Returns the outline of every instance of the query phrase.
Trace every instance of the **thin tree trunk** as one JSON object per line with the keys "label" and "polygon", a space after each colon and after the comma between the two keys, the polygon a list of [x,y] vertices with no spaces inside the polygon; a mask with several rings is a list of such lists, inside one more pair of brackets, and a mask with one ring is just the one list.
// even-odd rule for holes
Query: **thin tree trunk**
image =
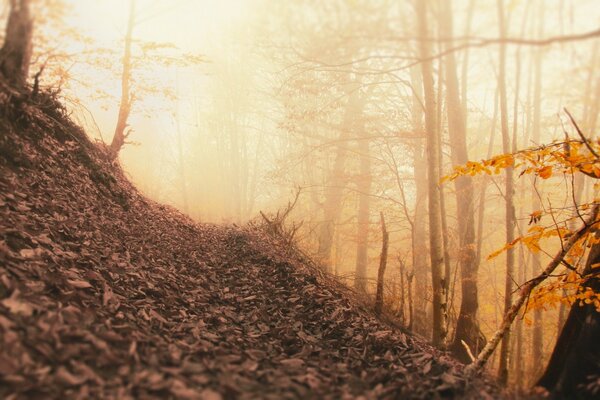
{"label": "thin tree trunk", "polygon": [[398,313],[398,316],[403,326],[406,326],[406,317],[405,312],[406,300],[405,275],[405,264],[403,259],[399,256],[399,271],[400,287],[400,291],[399,295],[400,297],[400,301]]}
{"label": "thin tree trunk", "polygon": [[325,200],[323,206],[323,220],[320,225],[318,240],[318,257],[327,272],[331,272],[332,261],[331,254],[336,222],[340,217],[344,188],[346,177],[345,166],[348,153],[348,140],[351,136],[355,122],[362,110],[364,99],[359,98],[359,83],[354,83],[347,86],[347,93],[349,97],[345,112],[344,118],[340,127],[339,143],[337,146],[334,164],[325,191]]}
{"label": "thin tree trunk", "polygon": [[381,227],[382,233],[382,248],[380,258],[380,262],[378,270],[377,286],[375,306],[375,312],[377,315],[381,315],[383,309],[384,297],[384,277],[387,263],[389,236],[386,226],[383,212],[380,212]]}
{"label": "thin tree trunk", "polygon": [[[510,153],[512,149],[510,141],[508,122],[508,112],[506,86],[506,45],[502,43],[499,47],[499,69],[498,80],[500,96],[500,109],[501,127],[503,146],[503,152],[506,154]],[[513,166],[508,166],[505,171],[506,182],[505,183],[505,207],[506,243],[511,243],[514,239],[515,215],[513,200],[514,195]],[[504,310],[505,314],[510,311],[512,304],[513,281],[514,267],[514,248],[509,248],[506,253],[506,268],[504,298]],[[503,337],[500,354],[499,377],[499,382],[504,385],[508,380],[509,365],[510,331],[510,324]],[[506,34],[504,9],[503,0],[497,0],[499,27],[499,32],[500,38],[504,38]]]}
{"label": "thin tree trunk", "polygon": [[[483,231],[485,215],[486,197],[486,192],[489,181],[489,178],[486,174],[482,179],[479,196],[477,222],[476,260],[478,266],[481,262],[481,252],[483,240]],[[492,157],[497,123],[498,115],[498,104],[499,92],[497,89],[494,98],[494,112],[491,124],[490,134],[488,143],[487,158],[488,160]]]}
{"label": "thin tree trunk", "polygon": [[[189,215],[188,193],[187,188],[187,183],[185,165],[184,155],[183,148],[183,140],[182,136],[180,123],[179,104],[178,99],[176,103],[175,121],[176,125],[178,158],[180,178],[180,184],[183,206],[183,210],[185,214]],[[176,84],[177,94],[179,98],[179,76],[177,72],[177,80]]]}
{"label": "thin tree trunk", "polygon": [[[542,49],[536,49],[534,60],[534,94],[532,139],[535,145],[539,144],[541,139],[542,79]],[[543,347],[543,316],[541,308],[536,308],[534,311],[532,337],[532,357],[534,361],[534,367],[531,373],[536,380],[539,376],[543,368],[543,360],[544,356]],[[535,187],[535,183],[532,179],[532,211],[538,210],[542,207],[539,198],[540,194]],[[542,37],[544,29],[543,27],[545,6],[540,3],[538,10],[538,37]],[[534,274],[538,274],[542,267],[539,253],[532,254],[532,269]]]}
{"label": "thin tree trunk", "polygon": [[123,66],[121,80],[121,95],[118,118],[113,138],[110,147],[110,153],[112,158],[117,158],[119,153],[125,142],[131,130],[127,130],[128,124],[128,119],[130,114],[134,99],[130,92],[132,67],[131,58],[131,50],[133,29],[135,20],[135,0],[131,0],[127,28],[125,38],[125,43],[123,61]]}
{"label": "thin tree trunk", "polygon": [[357,229],[357,244],[354,287],[360,293],[366,293],[368,284],[367,278],[368,256],[368,240],[369,228],[370,206],[371,199],[370,195],[372,178],[371,173],[371,165],[370,144],[368,139],[363,139],[359,141],[360,172],[357,180],[358,198]]}
{"label": "thin tree trunk", "polygon": [[414,313],[413,300],[412,281],[414,277],[414,272],[408,272],[407,270],[406,275],[407,286],[408,298],[408,303],[409,319],[408,328],[409,330],[413,330]]}
{"label": "thin tree trunk", "polygon": [[[446,304],[447,313],[449,310],[449,292],[451,272],[451,266],[449,252],[450,247],[446,207],[446,201],[444,185],[439,183],[440,205],[440,212],[443,248],[444,270],[443,276],[445,277],[443,283],[445,296],[442,302]],[[437,117],[436,115],[438,137],[439,157],[439,177],[443,176],[443,162],[442,139],[443,105],[443,91],[441,85],[443,73],[443,67],[441,59],[439,65],[439,79],[440,83],[437,94]],[[446,318],[446,325],[444,329],[447,332],[451,323],[450,318]]]}
{"label": "thin tree trunk", "polygon": [[[417,137],[412,145],[413,153],[414,176],[416,197],[415,201],[411,250],[415,293],[420,293],[414,299],[410,306],[410,329],[424,336],[428,336],[429,332],[425,311],[427,306],[428,280],[428,271],[427,258],[422,255],[427,253],[426,220],[425,204],[427,200],[428,190],[427,166],[425,156],[425,140],[421,138],[424,134],[423,121],[424,113],[422,95],[423,86],[421,74],[417,67],[410,69],[413,89],[411,112],[414,133]],[[411,289],[412,295],[412,285],[408,285]]]}
{"label": "thin tree trunk", "polygon": [[421,59],[425,60],[421,65],[425,103],[425,122],[427,141],[427,160],[428,182],[429,215],[430,257],[432,275],[433,299],[433,318],[432,341],[435,346],[443,346],[446,334],[445,329],[447,312],[444,300],[446,296],[444,291],[443,258],[443,246],[441,234],[439,171],[440,152],[437,128],[433,72],[431,61],[429,60],[430,52],[428,37],[426,0],[416,1],[418,21],[419,37],[423,38],[419,46]]}
{"label": "thin tree trunk", "polygon": [[[461,78],[461,89],[460,96],[462,99],[463,119],[466,127],[466,123],[468,114],[468,104],[467,102],[468,98],[467,94],[468,90],[468,70],[469,64],[470,48],[466,48],[464,52],[464,56],[462,65]],[[470,0],[468,6],[465,27],[464,37],[469,37],[471,34],[472,23],[476,0]]]}

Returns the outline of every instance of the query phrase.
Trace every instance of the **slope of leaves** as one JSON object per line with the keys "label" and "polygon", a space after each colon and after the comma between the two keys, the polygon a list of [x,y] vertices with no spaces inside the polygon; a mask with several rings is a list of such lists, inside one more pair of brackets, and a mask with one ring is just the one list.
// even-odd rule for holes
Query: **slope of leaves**
{"label": "slope of leaves", "polygon": [[0,398],[169,398],[192,399],[252,398],[418,398],[489,398],[492,388],[480,381],[465,383],[460,365],[412,336],[383,323],[349,299],[345,292],[315,272],[300,258],[283,249],[281,243],[258,228],[196,224],[173,209],[153,203],[139,195],[115,166],[106,161],[104,149],[89,142],[83,132],[69,121],[64,112],[52,99],[39,96],[35,104],[12,94],[0,93],[0,338]]}

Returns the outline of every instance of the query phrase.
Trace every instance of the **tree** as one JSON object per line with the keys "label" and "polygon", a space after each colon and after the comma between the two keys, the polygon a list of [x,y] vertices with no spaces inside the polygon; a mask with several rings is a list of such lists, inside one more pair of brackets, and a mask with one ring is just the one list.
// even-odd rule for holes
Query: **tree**
{"label": "tree", "polygon": [[359,175],[357,178],[357,186],[359,199],[358,203],[357,224],[357,249],[355,275],[355,288],[362,293],[367,293],[368,246],[370,207],[370,195],[372,179],[370,145],[368,138],[357,141],[361,146],[359,158],[360,158],[360,166]]}
{"label": "tree", "polygon": [[[551,207],[533,212],[529,221],[532,225],[527,233],[516,238],[489,256],[493,257],[520,244],[534,253],[541,251],[540,243],[542,239],[555,238],[560,241],[560,248],[545,267],[536,275],[521,286],[516,300],[506,311],[501,325],[477,358],[466,370],[470,373],[479,372],[496,347],[506,336],[514,319],[525,304],[529,310],[557,302],[568,302],[572,307],[555,347],[549,364],[539,384],[547,388],[558,398],[587,398],[597,392],[599,349],[597,338],[600,333],[600,284],[598,276],[598,268],[600,264],[600,238],[597,232],[600,221],[600,202],[595,198],[589,202],[573,205],[576,211],[574,218],[570,207],[564,210]],[[570,138],[532,149],[527,149],[511,154],[504,154],[479,163],[471,162],[456,169],[451,178],[482,173],[497,174],[509,167],[519,166],[521,175],[531,174],[545,180],[560,172],[567,176],[583,175],[596,180],[600,179],[600,142],[587,140],[569,112],[565,110],[580,138],[576,140]],[[586,265],[581,272],[576,268],[577,262],[586,252],[591,247]],[[538,225],[545,215],[553,221],[547,226]],[[560,222],[557,215],[561,211],[569,216]],[[573,219],[579,220],[579,228],[571,229]],[[563,264],[567,271],[557,274],[556,270]]]}
{"label": "tree", "polygon": [[[428,279],[428,272],[427,258],[420,255],[427,253],[426,222],[426,209],[425,204],[427,200],[428,187],[427,180],[426,147],[423,123],[424,112],[422,99],[423,95],[422,77],[417,67],[413,67],[410,72],[412,85],[411,118],[413,132],[415,137],[412,142],[413,168],[413,176],[415,184],[415,202],[411,235],[411,248],[415,287],[415,292],[420,294],[414,297],[413,306],[417,310],[425,310],[427,305]],[[416,311],[411,308],[411,312],[414,317],[410,321],[410,328],[422,335],[427,335],[427,326],[426,313]]]}
{"label": "tree", "polygon": [[10,11],[7,24],[4,43],[0,51],[0,73],[9,85],[17,89],[24,89],[28,77],[32,50],[33,21],[30,14],[30,9],[29,0],[10,0]]}
{"label": "tree", "polygon": [[[467,177],[460,177],[454,181],[456,193],[458,224],[460,247],[461,289],[462,293],[460,310],[457,322],[454,339],[451,348],[454,355],[460,360],[466,363],[471,360],[465,345],[476,355],[484,344],[480,339],[481,335],[477,320],[478,302],[477,274],[478,270],[475,248],[474,192],[472,180]],[[456,62],[454,53],[450,53],[444,59],[448,126],[449,132],[452,161],[454,165],[463,165],[469,160],[467,147],[465,114],[463,110],[463,105],[466,99],[460,99]],[[442,13],[441,24],[442,35],[451,38],[453,34],[452,2],[448,0],[441,3],[445,5]],[[451,46],[452,42],[448,42],[446,46]]]}
{"label": "tree", "polygon": [[[508,122],[507,92],[506,87],[506,43],[501,43],[499,47],[499,67],[498,78],[500,109],[500,115],[503,151],[506,154],[510,153],[512,148],[510,141]],[[514,231],[516,221],[514,203],[513,205],[514,190],[513,165],[508,165],[505,170],[505,214],[506,242],[511,243],[514,239]],[[512,303],[514,264],[514,248],[508,248],[506,256],[506,266],[504,300],[504,312],[506,313],[510,310]],[[508,377],[508,360],[510,340],[510,330],[507,330],[503,338],[500,354],[499,379],[501,383],[506,384]],[[506,34],[506,30],[503,0],[498,0],[497,3],[500,38],[504,38]]]}
{"label": "tree", "polygon": [[[538,384],[551,391],[556,398],[589,398],[593,394],[591,388],[594,387],[598,396],[600,373],[600,317],[600,311],[596,302],[583,300],[573,304],[563,328],[557,341],[546,369]],[[600,265],[600,244],[596,243],[592,248],[589,254],[587,263],[582,274],[583,281],[582,286],[584,292],[600,293],[600,281],[598,269]],[[600,238],[597,233],[595,238]]]}
{"label": "tree", "polygon": [[380,256],[380,262],[378,270],[377,287],[376,294],[375,307],[375,311],[377,315],[381,315],[383,309],[384,299],[384,277],[387,264],[388,251],[389,241],[389,233],[386,228],[385,220],[383,212],[380,212],[380,216],[382,235],[382,248]]}
{"label": "tree", "polygon": [[348,99],[344,113],[343,119],[340,126],[339,143],[337,144],[333,168],[328,179],[328,183],[325,189],[325,197],[323,205],[323,220],[319,229],[319,236],[318,257],[328,271],[331,272],[331,255],[336,223],[340,216],[346,178],[346,161],[349,152],[348,143],[349,139],[355,136],[357,123],[362,113],[365,101],[364,94],[361,94],[360,85],[360,81],[348,83],[344,88],[344,92]]}
{"label": "tree", "polygon": [[[170,56],[160,50],[177,49],[174,45],[167,43],[139,42],[139,46],[143,54],[142,60],[137,59],[133,53],[132,45],[134,41],[133,30],[136,24],[136,0],[130,0],[128,20],[124,40],[124,49],[122,61],[121,80],[121,94],[118,115],[114,133],[110,146],[110,154],[113,159],[117,158],[122,147],[127,143],[127,139],[133,131],[128,122],[136,100],[146,95],[159,94],[164,98],[173,100],[177,98],[171,88],[159,88],[155,85],[138,76],[134,83],[133,72],[138,72],[140,62],[147,64],[151,61],[164,67],[168,67],[172,65],[186,67],[204,62],[204,58],[198,55],[190,54]],[[151,54],[157,50],[158,54]]]}
{"label": "tree", "polygon": [[447,312],[445,300],[446,277],[443,272],[444,255],[443,257],[441,226],[440,183],[439,163],[440,159],[440,147],[438,137],[439,133],[437,129],[433,71],[430,55],[430,46],[428,41],[427,10],[427,0],[416,0],[419,35],[422,39],[419,46],[419,51],[422,61],[421,68],[425,102],[425,128],[427,140],[427,159],[429,214],[430,257],[432,276],[433,298],[433,318],[432,341],[435,346],[441,346],[445,340],[446,332],[446,322]]}
{"label": "tree", "polygon": [[117,158],[119,153],[131,131],[128,127],[128,121],[134,100],[131,90],[131,85],[132,63],[131,50],[133,29],[135,20],[135,0],[130,0],[130,7],[125,40],[124,53],[122,62],[121,89],[121,96],[118,117],[113,138],[110,147],[110,153],[112,158]]}

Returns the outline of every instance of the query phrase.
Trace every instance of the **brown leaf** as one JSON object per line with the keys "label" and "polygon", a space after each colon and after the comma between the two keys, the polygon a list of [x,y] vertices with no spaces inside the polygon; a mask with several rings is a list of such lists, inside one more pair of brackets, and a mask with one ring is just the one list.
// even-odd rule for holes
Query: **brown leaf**
{"label": "brown leaf", "polygon": [[217,392],[209,388],[203,390],[200,394],[200,399],[203,400],[222,400],[223,398],[220,393]]}
{"label": "brown leaf", "polygon": [[281,364],[292,368],[299,368],[304,365],[304,361],[300,359],[285,359],[280,361]]}
{"label": "brown leaf", "polygon": [[179,380],[175,380],[172,385],[170,389],[171,393],[180,399],[189,400],[199,400],[203,399],[202,394],[196,390],[188,387],[185,383]]}
{"label": "brown leaf", "polygon": [[19,299],[19,293],[18,289],[15,289],[10,297],[1,301],[0,304],[1,304],[10,310],[11,313],[16,314],[21,314],[27,316],[31,316],[33,312],[33,308],[30,303],[23,300]]}
{"label": "brown leaf", "polygon": [[39,258],[43,252],[43,250],[39,248],[35,248],[37,249],[24,249],[20,250],[19,255],[24,259],[30,260]]}
{"label": "brown leaf", "polygon": [[71,386],[77,386],[83,384],[87,380],[87,376],[76,376],[72,374],[64,367],[60,366],[57,370],[55,374],[55,378],[60,382],[66,385]]}
{"label": "brown leaf", "polygon": [[89,282],[81,279],[67,279],[67,282],[73,287],[80,289],[91,288],[92,286]]}

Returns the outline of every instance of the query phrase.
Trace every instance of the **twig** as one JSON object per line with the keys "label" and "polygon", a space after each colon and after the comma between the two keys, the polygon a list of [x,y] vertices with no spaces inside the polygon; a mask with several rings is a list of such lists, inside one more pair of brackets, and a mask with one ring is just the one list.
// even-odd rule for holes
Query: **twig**
{"label": "twig", "polygon": [[530,280],[522,286],[518,299],[511,306],[505,314],[501,325],[490,340],[483,349],[475,361],[470,364],[465,370],[466,374],[472,376],[479,373],[482,370],[489,358],[505,335],[523,305],[529,297],[534,288],[550,276],[555,269],[560,265],[567,254],[574,245],[591,230],[598,221],[597,220],[600,207],[600,203],[596,203],[592,209],[590,214],[580,229],[572,235],[562,248],[547,265],[541,274]]}
{"label": "twig", "polygon": [[590,144],[588,140],[583,133],[573,117],[566,107],[563,109],[568,116],[571,122],[574,126],[578,134],[590,152],[594,155],[596,159],[600,159],[600,157]]}

